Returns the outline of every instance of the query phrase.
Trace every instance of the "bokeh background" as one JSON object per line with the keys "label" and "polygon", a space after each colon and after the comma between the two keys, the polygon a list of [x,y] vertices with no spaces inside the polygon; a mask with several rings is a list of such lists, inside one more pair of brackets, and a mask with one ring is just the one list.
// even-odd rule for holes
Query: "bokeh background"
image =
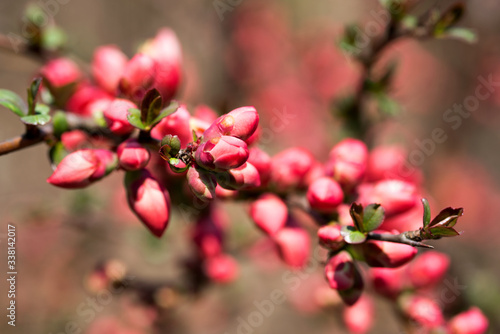
{"label": "bokeh background", "polygon": [[[228,248],[241,265],[239,279],[227,286],[212,285],[197,297],[179,295],[168,288],[168,281],[180,278],[179,263],[190,251],[186,238],[191,224],[176,213],[163,239],[155,241],[126,208],[120,175],[114,175],[87,190],[65,191],[48,185],[45,180],[51,173],[46,147],[39,145],[0,158],[0,272],[6,272],[6,223],[14,223],[17,229],[18,294],[16,328],[7,327],[4,314],[7,303],[5,279],[0,280],[1,333],[64,333],[66,324],[72,320],[84,331],[97,322],[117,319],[127,328],[150,334],[153,321],[161,322],[162,333],[236,333],[239,317],[246,317],[254,308],[252,302],[266,299],[275,288],[284,291],[289,298],[253,333],[286,332],[344,333],[337,306],[322,308],[318,306],[317,286],[323,284],[320,270],[310,276],[298,291],[291,291],[280,277],[285,270],[247,218],[245,206],[227,205],[230,222]],[[145,39],[154,36],[159,28],[167,26],[175,30],[183,47],[185,80],[180,98],[190,107],[203,103],[222,113],[240,105],[255,104],[263,116],[263,127],[283,111],[293,116],[281,130],[275,131],[261,144],[270,154],[293,145],[306,146],[323,162],[330,147],[345,135],[340,122],[332,112],[332,101],[353,92],[358,83],[359,67],[335,47],[345,24],[372,22],[380,8],[376,0],[267,1],[243,0],[220,16],[211,0],[120,0],[110,1],[84,0],[40,1],[53,11],[55,20],[68,34],[68,50],[78,61],[89,62],[96,47],[105,44],[117,44],[130,57]],[[398,68],[391,95],[402,106],[399,115],[375,128],[374,145],[398,143],[410,152],[419,149],[416,142],[430,138],[433,128],[444,128],[448,139],[423,159],[424,186],[435,210],[447,206],[464,207],[466,213],[460,223],[463,236],[434,243],[438,250],[449,254],[452,260],[448,277],[467,287],[457,295],[459,306],[450,306],[449,313],[463,305],[478,305],[490,319],[492,334],[500,330],[500,268],[499,264],[500,202],[500,86],[455,130],[442,118],[446,111],[473,94],[482,77],[494,76],[500,83],[500,2],[492,0],[466,1],[467,11],[460,25],[475,29],[480,39],[473,45],[454,40],[398,41],[384,54],[382,61],[396,59]],[[118,293],[89,321],[77,311],[100,283],[96,268],[104,264],[118,272],[126,269],[135,285],[166,285],[161,294],[154,296],[162,307],[159,312],[133,293]],[[0,49],[0,86],[22,94],[41,64],[35,59]],[[20,34],[20,18],[28,1],[0,0],[0,34]],[[399,333],[400,329],[388,303],[378,299],[374,333]],[[19,135],[24,129],[14,115],[1,108],[0,140]],[[447,8],[454,1],[421,1],[416,10],[423,11],[431,7]]]}

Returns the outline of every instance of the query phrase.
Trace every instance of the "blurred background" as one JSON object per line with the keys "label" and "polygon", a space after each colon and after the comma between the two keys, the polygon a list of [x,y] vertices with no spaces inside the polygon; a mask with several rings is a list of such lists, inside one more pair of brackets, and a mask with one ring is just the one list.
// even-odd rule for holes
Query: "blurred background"
{"label": "blurred background", "polygon": [[[183,277],[179,264],[192,252],[187,239],[191,223],[176,212],[163,239],[155,240],[127,210],[121,176],[117,173],[86,190],[66,191],[51,186],[44,181],[51,173],[45,145],[38,145],[0,158],[0,269],[6,271],[6,223],[13,223],[17,230],[17,320],[15,329],[7,326],[4,315],[0,325],[0,333],[78,333],[68,323],[87,333],[154,333],[152,323],[159,323],[163,333],[237,333],[240,317],[245,319],[255,308],[253,302],[268,299],[274,289],[282,290],[288,298],[253,333],[285,332],[346,333],[339,316],[339,304],[323,308],[321,300],[330,298],[317,287],[324,285],[321,269],[309,274],[298,290],[292,291],[281,279],[286,270],[248,219],[245,206],[226,204],[228,225],[227,247],[240,264],[239,279],[228,285],[211,285],[198,295],[183,294],[170,287],[170,282]],[[269,128],[272,121],[284,114],[283,127],[262,138],[262,148],[271,154],[294,145],[306,147],[322,162],[330,148],[345,135],[341,122],[334,112],[333,102],[354,92],[359,83],[360,67],[337,47],[345,24],[379,22],[380,5],[374,0],[261,1],[153,0],[138,1],[40,0],[41,4],[68,36],[68,50],[77,61],[90,62],[95,48],[105,44],[116,44],[130,57],[144,40],[154,36],[161,27],[168,26],[176,32],[183,47],[185,79],[180,99],[191,108],[199,104],[206,104],[221,113],[242,105],[254,104],[262,116],[262,128]],[[457,293],[457,300],[446,308],[452,315],[464,305],[478,305],[490,319],[492,334],[500,330],[499,216],[500,212],[500,85],[493,86],[490,98],[480,101],[475,111],[452,122],[446,120],[447,111],[474,94],[482,79],[500,83],[500,2],[492,0],[465,1],[467,9],[460,25],[475,30],[479,38],[477,44],[445,39],[420,41],[401,39],[382,54],[381,62],[396,60],[397,66],[390,97],[399,103],[397,116],[380,124],[372,134],[374,146],[398,143],[410,153],[421,150],[418,144],[431,138],[433,129],[442,128],[448,139],[437,144],[431,153],[415,154],[417,167],[423,170],[423,186],[434,211],[447,206],[464,207],[465,214],[460,223],[464,234],[460,237],[434,243],[437,249],[451,256],[449,279],[467,287]],[[32,58],[0,49],[0,87],[22,94],[42,63]],[[0,0],[0,34],[22,36],[20,19],[28,2]],[[108,300],[94,308],[87,302],[106,282],[108,273],[130,280],[130,289],[112,291]],[[388,302],[378,298],[374,333],[401,333]],[[1,108],[0,141],[18,135],[24,128],[13,114]],[[454,1],[420,1],[415,11],[448,7]],[[6,280],[0,280],[0,309],[7,307]]]}

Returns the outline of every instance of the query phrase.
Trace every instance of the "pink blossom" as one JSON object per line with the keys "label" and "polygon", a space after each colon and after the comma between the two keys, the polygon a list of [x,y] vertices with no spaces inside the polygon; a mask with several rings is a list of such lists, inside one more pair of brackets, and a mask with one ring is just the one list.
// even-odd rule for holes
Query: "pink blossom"
{"label": "pink blossom", "polygon": [[255,224],[266,233],[270,235],[275,235],[278,231],[284,227],[288,217],[288,208],[281,198],[271,193],[266,193],[261,196],[250,205],[250,215]]}
{"label": "pink blossom", "polygon": [[168,192],[146,169],[135,172],[127,172],[125,180],[125,184],[127,191],[127,197],[129,206],[136,215],[157,238],[162,236],[168,224],[170,215],[170,197]]}

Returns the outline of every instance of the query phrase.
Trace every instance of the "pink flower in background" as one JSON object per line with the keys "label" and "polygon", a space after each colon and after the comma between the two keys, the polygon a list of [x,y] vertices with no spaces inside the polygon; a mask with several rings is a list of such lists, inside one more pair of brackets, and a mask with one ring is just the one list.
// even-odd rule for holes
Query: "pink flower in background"
{"label": "pink flower in background", "polygon": [[451,319],[448,325],[451,334],[483,334],[487,332],[489,324],[488,320],[478,307],[471,307],[470,309],[457,315]]}
{"label": "pink flower in background", "polygon": [[40,71],[40,73],[44,78],[52,87],[56,88],[60,88],[67,85],[74,83],[80,80],[82,76],[81,72],[77,65],[71,60],[67,58],[57,58],[50,61],[44,65]]}
{"label": "pink flower in background", "polygon": [[307,194],[307,199],[311,207],[316,210],[329,213],[334,212],[338,206],[343,202],[344,195],[340,186],[337,182],[332,179],[328,177],[322,177],[315,180],[309,187]]}
{"label": "pink flower in background", "polygon": [[365,294],[355,304],[351,306],[347,306],[344,310],[342,315],[344,322],[349,330],[353,334],[363,334],[369,332],[373,325],[375,318],[375,306],[373,301],[370,297]]}
{"label": "pink flower in background", "polygon": [[128,61],[127,57],[117,46],[111,45],[105,45],[97,48],[94,52],[92,63],[92,74],[97,84],[106,91],[112,94],[116,93],[120,79]]}
{"label": "pink flower in background", "polygon": [[108,106],[104,111],[104,117],[109,128],[112,132],[118,135],[122,135],[130,133],[134,128],[129,122],[127,118],[128,113],[130,108],[137,108],[137,106],[133,103],[128,100],[122,99],[114,99]]}
{"label": "pink flower in background", "polygon": [[274,235],[285,226],[288,216],[288,209],[285,203],[278,196],[268,193],[262,195],[250,205],[250,216],[257,226],[266,233],[270,235]]}
{"label": "pink flower in background", "polygon": [[293,268],[300,268],[304,266],[309,258],[310,250],[310,238],[308,233],[304,229],[296,227],[284,227],[274,234],[273,239],[276,243],[280,256],[287,265]]}

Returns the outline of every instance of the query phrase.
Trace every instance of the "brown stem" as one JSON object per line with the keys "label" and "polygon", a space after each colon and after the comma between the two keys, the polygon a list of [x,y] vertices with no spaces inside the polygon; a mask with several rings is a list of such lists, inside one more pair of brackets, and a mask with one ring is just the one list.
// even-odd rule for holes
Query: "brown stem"
{"label": "brown stem", "polygon": [[31,134],[27,133],[23,135],[12,138],[2,142],[0,142],[0,156],[35,145],[44,141],[50,137],[52,133],[39,129],[36,134]]}
{"label": "brown stem", "polygon": [[393,234],[385,233],[381,234],[372,232],[368,233],[367,238],[373,240],[385,241],[390,242],[406,244],[414,247],[431,248],[435,248],[432,246],[421,242],[422,238],[420,236],[420,230],[410,231],[395,235]]}

